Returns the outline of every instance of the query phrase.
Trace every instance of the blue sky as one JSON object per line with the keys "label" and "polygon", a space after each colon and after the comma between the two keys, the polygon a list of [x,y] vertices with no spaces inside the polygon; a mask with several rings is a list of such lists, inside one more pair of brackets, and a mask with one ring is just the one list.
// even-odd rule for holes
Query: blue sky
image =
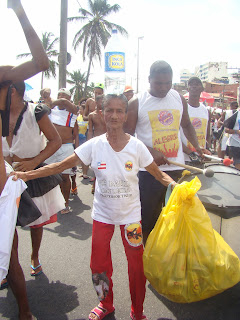
{"label": "blue sky", "polygon": [[[135,87],[137,63],[137,49],[138,37],[145,37],[139,41],[139,52],[140,66],[139,70],[140,78],[139,86],[140,90],[145,90],[148,86],[147,78],[150,65],[156,60],[165,60],[171,64],[174,72],[174,82],[178,82],[181,69],[186,68],[193,72],[195,67],[210,61],[228,61],[230,67],[240,67],[239,56],[240,51],[239,32],[239,22],[240,0],[184,0],[180,1],[174,0],[121,0],[115,1],[109,0],[110,4],[118,3],[122,8],[118,14],[110,16],[108,20],[119,24],[126,28],[129,34],[128,39],[123,39],[127,58],[127,82]],[[16,17],[11,10],[7,9],[7,0],[1,0],[0,5],[0,21],[2,44],[2,49],[0,53],[1,64],[19,64],[15,57],[18,53],[28,52],[28,48],[22,31]],[[59,37],[60,9],[60,0],[21,0],[31,22],[39,35],[43,32],[50,31]],[[69,71],[80,69],[82,72],[87,70],[87,61],[83,63],[81,48],[75,53],[71,47],[73,38],[80,25],[76,23],[68,23],[68,51],[72,53],[72,63],[67,67]],[[80,4],[87,9],[87,0],[69,0],[68,16],[76,15]],[[92,68],[91,81],[96,82],[103,81],[103,68],[97,60]],[[40,76],[36,76],[28,81],[35,90],[31,93],[37,96],[40,88]],[[58,80],[52,79],[49,81],[45,79],[45,86],[50,86],[55,96],[58,85]]]}

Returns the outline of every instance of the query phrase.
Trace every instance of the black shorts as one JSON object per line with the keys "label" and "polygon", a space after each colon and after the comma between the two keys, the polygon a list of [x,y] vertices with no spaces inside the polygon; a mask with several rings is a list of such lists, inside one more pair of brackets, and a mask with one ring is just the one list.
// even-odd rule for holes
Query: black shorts
{"label": "black shorts", "polygon": [[234,164],[235,165],[240,163],[240,147],[231,146],[227,146],[226,154],[230,157],[233,158]]}
{"label": "black shorts", "polygon": [[[146,171],[139,171],[139,180],[140,196],[141,204],[142,222],[142,226],[143,232],[149,232],[153,229],[156,222],[161,212],[162,208],[165,204],[165,196],[167,188],[154,178],[151,174]],[[174,171],[167,171],[165,172],[177,182],[179,178],[180,178],[182,174],[182,170],[178,170]]]}

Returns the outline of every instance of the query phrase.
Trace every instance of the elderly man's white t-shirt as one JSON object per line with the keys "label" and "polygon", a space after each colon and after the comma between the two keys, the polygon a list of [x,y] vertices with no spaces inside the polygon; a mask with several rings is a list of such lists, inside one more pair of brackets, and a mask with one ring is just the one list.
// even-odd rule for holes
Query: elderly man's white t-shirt
{"label": "elderly man's white t-shirt", "polygon": [[153,158],[146,146],[139,140],[131,136],[129,141],[125,147],[119,152],[114,151],[108,141],[105,133],[84,143],[75,150],[76,155],[80,158],[85,165],[91,165],[96,177],[96,182],[92,214],[92,218],[97,221],[110,224],[123,225],[130,223],[141,221],[141,210],[139,190],[138,175],[139,168],[145,168],[153,162]]}

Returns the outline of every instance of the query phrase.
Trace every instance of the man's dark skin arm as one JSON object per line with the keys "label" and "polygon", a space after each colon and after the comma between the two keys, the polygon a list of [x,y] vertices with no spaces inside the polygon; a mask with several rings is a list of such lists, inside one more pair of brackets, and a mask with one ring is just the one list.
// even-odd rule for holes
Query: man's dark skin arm
{"label": "man's dark skin arm", "polygon": [[[125,132],[126,132],[132,135],[135,133],[136,126],[138,118],[138,99],[137,97],[133,97],[129,102],[128,108],[127,119],[127,120],[124,127]],[[168,160],[167,159],[164,155],[164,154],[159,151],[155,150],[152,148],[148,146],[147,146],[154,159],[154,160],[158,166],[165,164],[169,164]]]}
{"label": "man's dark skin arm", "polygon": [[79,136],[78,132],[79,134],[79,129],[77,120],[76,120],[73,130],[73,137],[75,148],[76,149],[79,145]]}
{"label": "man's dark skin arm", "polygon": [[207,132],[206,139],[207,147],[210,148],[211,146],[211,135],[210,130],[211,118],[211,114],[209,110],[208,109],[209,119],[208,117]]}
{"label": "man's dark skin arm", "polygon": [[70,101],[64,98],[59,98],[61,99],[54,100],[51,105],[52,108],[56,106],[61,107],[59,108],[63,108],[72,113],[76,115],[77,113],[77,108],[75,104],[74,104]]}
{"label": "man's dark skin arm", "polygon": [[84,110],[83,115],[83,119],[84,121],[88,121],[89,117],[90,110],[90,106],[91,102],[95,102],[94,101],[92,98],[88,98],[90,99],[87,99]]}
{"label": "man's dark skin arm", "polygon": [[188,113],[188,108],[186,100],[181,96],[182,101],[183,105],[183,112],[181,121],[181,125],[183,129],[183,131],[187,139],[193,146],[199,154],[200,155],[202,156],[203,153],[199,145],[195,130],[191,123]]}

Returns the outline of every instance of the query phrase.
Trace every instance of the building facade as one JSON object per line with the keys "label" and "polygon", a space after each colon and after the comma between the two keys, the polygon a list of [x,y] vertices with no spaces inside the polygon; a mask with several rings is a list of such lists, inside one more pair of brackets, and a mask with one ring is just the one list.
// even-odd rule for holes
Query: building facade
{"label": "building facade", "polygon": [[180,83],[182,83],[187,84],[188,80],[193,76],[194,76],[194,73],[192,73],[187,69],[182,69],[180,73]]}
{"label": "building facade", "polygon": [[224,81],[228,81],[228,63],[226,62],[208,62],[204,64],[197,67],[195,71],[195,75],[199,77],[202,81],[213,82],[217,82],[218,79]]}

